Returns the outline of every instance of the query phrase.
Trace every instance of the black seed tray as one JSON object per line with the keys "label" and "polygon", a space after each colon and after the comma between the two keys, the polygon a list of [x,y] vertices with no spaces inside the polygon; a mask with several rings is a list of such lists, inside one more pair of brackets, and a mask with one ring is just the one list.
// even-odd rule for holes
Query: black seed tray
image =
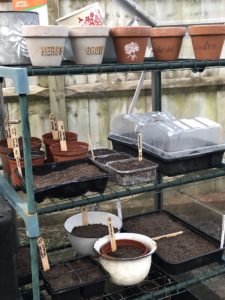
{"label": "black seed tray", "polygon": [[[105,282],[109,279],[109,275],[102,267],[98,262],[89,256],[85,256],[83,257],[79,257],[65,261],[59,263],[51,266],[49,271],[45,272],[41,270],[41,275],[45,284],[46,288],[51,295],[53,300],[76,300],[89,298],[92,297],[102,296],[104,292],[105,288]],[[54,281],[60,279],[60,283],[61,287],[54,288]],[[72,282],[68,283],[67,276]],[[56,274],[52,274],[55,270],[56,268]],[[60,270],[59,267],[65,269]],[[63,283],[65,283],[65,287],[63,287]]]}
{"label": "black seed tray", "polygon": [[[164,238],[164,244],[160,244],[160,240],[156,241],[157,245],[157,249],[153,256],[153,261],[164,270],[170,274],[177,274],[191,270],[211,263],[216,261],[220,261],[222,257],[225,248],[220,248],[220,241],[219,241],[193,226],[165,210],[161,210],[159,211],[155,211],[148,213],[131,217],[125,218],[123,222],[123,230],[127,232],[134,232],[146,235],[150,237],[153,237],[171,233],[170,226],[176,227],[175,232],[179,231],[183,231],[183,235],[169,238]],[[171,255],[178,254],[182,252],[184,256],[184,251],[191,251],[190,245],[193,245],[194,240],[194,249],[200,239],[212,245],[215,250],[207,251],[198,256],[190,256],[186,259],[183,258],[176,262],[171,262],[168,256],[161,254],[160,256],[160,246],[162,248],[166,242],[166,247],[168,247],[168,251]],[[168,220],[166,228],[161,225],[160,220],[160,214],[165,216]],[[159,220],[153,222],[150,218],[154,216],[158,216]],[[134,228],[135,225],[128,226],[127,221],[132,220],[132,224],[136,224],[137,228]],[[145,226],[142,227],[143,222],[143,218],[147,219]],[[157,229],[153,228],[153,224],[157,224]],[[176,247],[172,245],[179,244],[179,246],[175,248]],[[186,239],[182,241],[182,236]],[[172,239],[178,239],[176,241]],[[189,240],[189,243],[185,242]]]}
{"label": "black seed tray", "polygon": [[[143,149],[143,157],[152,161],[158,164],[158,168],[159,172],[164,174],[168,176],[175,176],[181,174],[198,171],[219,166],[222,160],[225,149],[221,150],[213,151],[209,153],[198,153],[186,156],[180,158],[176,158],[172,159],[157,155],[147,150]],[[125,152],[133,156],[138,156],[138,150],[136,145],[124,142],[117,140],[113,137],[109,137],[108,139],[111,140],[114,150],[119,151]]]}
{"label": "black seed tray", "polygon": [[[105,189],[109,176],[107,172],[100,167],[95,165],[90,159],[86,158],[87,159],[69,161],[54,163],[46,164],[41,166],[37,166],[33,167],[33,175],[40,176],[44,176],[51,173],[54,178],[54,172],[59,171],[66,171],[69,167],[78,165],[79,164],[90,165],[95,166],[96,170],[100,170],[101,174],[96,176],[88,175],[82,178],[66,181],[62,183],[57,183],[57,181],[53,184],[46,187],[40,188],[34,188],[35,201],[39,203],[43,201],[46,197],[54,197],[61,198],[74,197],[82,195],[89,191],[103,193]],[[26,193],[26,187],[24,177],[23,178],[23,189]],[[24,175],[24,168],[23,173]]]}

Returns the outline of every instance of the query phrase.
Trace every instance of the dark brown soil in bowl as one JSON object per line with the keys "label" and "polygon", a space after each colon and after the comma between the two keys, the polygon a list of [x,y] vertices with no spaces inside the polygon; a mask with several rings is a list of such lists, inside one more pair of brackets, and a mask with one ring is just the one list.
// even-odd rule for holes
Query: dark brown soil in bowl
{"label": "dark brown soil in bowl", "polygon": [[126,231],[131,232],[137,233],[144,234],[152,238],[158,236],[179,231],[183,231],[183,234],[175,237],[169,238],[164,238],[157,241],[157,248],[156,253],[167,261],[171,263],[177,263],[185,261],[202,255],[218,249],[215,244],[209,241],[186,227],[178,221],[172,218],[164,212],[158,213],[153,213],[135,217],[130,219],[124,220],[123,227]]}
{"label": "dark brown soil in bowl", "polygon": [[110,154],[112,155],[108,155],[104,157],[98,157],[97,156],[96,161],[102,164],[106,164],[108,162],[120,160],[127,159],[129,158],[129,155],[125,154]]}
{"label": "dark brown soil in bowl", "polygon": [[[71,234],[77,236],[87,238],[100,238],[106,235],[108,235],[108,226],[101,224],[90,224],[82,226],[77,226],[72,229]],[[116,232],[118,231],[115,227],[114,230]]]}
{"label": "dark brown soil in bowl", "polygon": [[107,255],[116,258],[132,258],[141,257],[139,256],[143,255],[143,249],[136,247],[132,245],[121,245],[119,246],[118,246],[116,251],[112,252],[113,251],[108,252]]}

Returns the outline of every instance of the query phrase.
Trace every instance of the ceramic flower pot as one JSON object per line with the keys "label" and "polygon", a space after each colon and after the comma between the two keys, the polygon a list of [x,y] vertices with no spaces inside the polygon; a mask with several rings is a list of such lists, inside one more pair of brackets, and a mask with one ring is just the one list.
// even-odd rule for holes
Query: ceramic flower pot
{"label": "ceramic flower pot", "polygon": [[87,157],[89,145],[87,143],[74,141],[68,141],[67,144],[67,151],[61,151],[60,143],[57,143],[50,146],[50,150],[53,156],[54,163],[55,162],[60,162],[70,160],[82,159],[86,157]]}
{"label": "ceramic flower pot", "polygon": [[[7,156],[8,153],[12,152],[12,148],[8,148],[6,139],[4,139],[0,141],[0,156],[2,163],[3,169],[6,174],[10,175],[10,169],[9,162]],[[40,150],[40,149],[42,145],[42,140],[38,138],[34,137],[31,137],[30,140],[30,146],[32,150]],[[19,144],[21,149],[23,148],[22,141],[22,137],[19,137]]]}
{"label": "ceramic flower pot", "polygon": [[218,25],[214,24],[216,25],[201,25],[189,26],[188,28],[188,32],[191,37],[194,54],[196,59],[199,60],[216,60],[220,59],[221,52],[223,47],[225,35],[225,25]]}
{"label": "ceramic flower pot", "polygon": [[178,59],[181,47],[182,41],[186,31],[186,27],[161,27],[157,28],[151,28],[150,32],[151,40],[152,47],[154,56],[156,60],[165,61],[169,61]]}
{"label": "ceramic flower pot", "polygon": [[141,63],[144,59],[147,46],[148,40],[150,36],[150,26],[124,26],[120,27],[115,27],[111,28],[110,33],[112,37],[117,58],[117,61],[121,63]]}
{"label": "ceramic flower pot", "polygon": [[68,28],[63,26],[53,25],[44,26],[40,25],[34,26],[36,25],[27,26],[22,26],[22,35],[25,39],[27,44],[28,51],[31,61],[32,65],[37,66],[60,66],[62,61],[66,37],[68,37]]}
{"label": "ceramic flower pot", "polygon": [[[9,163],[10,169],[11,175],[10,173],[11,178],[11,182],[14,187],[16,188],[20,188],[22,184],[20,179],[17,173],[17,167],[16,160],[14,157],[14,156],[13,152],[9,152],[7,156]],[[32,166],[39,166],[44,164],[45,160],[45,152],[40,150],[32,150],[31,152]],[[21,156],[20,162],[22,169],[24,166],[24,164],[23,153],[22,151]]]}
{"label": "ceramic flower pot", "polygon": [[109,35],[109,27],[91,26],[93,27],[74,27],[69,30],[69,38],[73,54],[74,60],[77,64],[101,64],[102,62],[104,52],[106,43],[107,36]]}
{"label": "ceramic flower pot", "polygon": [[[43,142],[45,146],[46,156],[47,162],[50,163],[54,161],[53,156],[50,150],[50,146],[56,143],[59,143],[59,140],[54,140],[51,132],[49,132],[42,135]],[[65,132],[66,140],[69,141],[77,141],[77,137],[78,137],[77,133],[73,132],[69,132],[67,131]]]}

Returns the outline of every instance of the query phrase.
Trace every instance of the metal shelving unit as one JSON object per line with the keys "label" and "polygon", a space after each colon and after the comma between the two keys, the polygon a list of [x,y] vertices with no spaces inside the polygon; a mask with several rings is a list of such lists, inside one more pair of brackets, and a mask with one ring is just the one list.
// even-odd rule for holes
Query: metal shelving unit
{"label": "metal shelving unit", "polygon": [[[185,184],[212,178],[223,176],[225,175],[225,169],[223,164],[218,168],[204,174],[205,172],[176,177],[171,180],[162,180],[159,177],[159,182],[153,184],[120,189],[119,191],[109,187],[104,194],[98,195],[94,194],[87,197],[82,197],[75,199],[68,199],[56,204],[54,201],[47,206],[37,208],[32,188],[33,175],[32,174],[29,133],[29,120],[27,102],[27,97],[29,90],[28,76],[47,76],[84,74],[101,73],[126,72],[147,71],[152,71],[152,83],[153,109],[161,110],[161,72],[165,70],[186,69],[191,69],[195,72],[202,72],[205,68],[216,67],[225,67],[225,59],[214,61],[179,60],[170,62],[157,62],[151,59],[146,59],[142,64],[108,64],[88,66],[70,64],[66,63],[59,67],[44,68],[38,67],[8,67],[0,66],[0,79],[9,78],[13,80],[17,96],[18,94],[21,117],[21,122],[23,137],[26,177],[26,187],[27,193],[25,198],[20,197],[4,177],[0,175],[0,193],[14,208],[20,217],[24,220],[27,234],[30,240],[33,300],[40,300],[40,293],[38,269],[37,237],[39,236],[39,229],[38,214],[42,214],[51,212],[99,202],[107,201],[149,191],[158,191],[159,197],[161,190]],[[146,295],[137,295],[137,299],[156,299],[161,295],[166,295],[184,289],[189,286],[215,276],[225,273],[225,265],[221,264],[218,268],[214,269],[179,283],[172,284],[168,287],[164,287],[150,292]],[[109,294],[105,299],[112,299]],[[160,202],[160,197],[156,201]]]}

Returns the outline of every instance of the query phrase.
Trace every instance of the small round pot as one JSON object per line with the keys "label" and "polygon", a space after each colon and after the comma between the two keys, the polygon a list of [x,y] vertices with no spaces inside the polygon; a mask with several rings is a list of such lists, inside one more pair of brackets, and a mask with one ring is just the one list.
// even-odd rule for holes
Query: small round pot
{"label": "small round pot", "polygon": [[[45,146],[46,156],[47,162],[50,163],[54,161],[53,156],[50,150],[50,146],[56,143],[59,143],[59,140],[54,140],[51,132],[49,132],[42,135],[43,142]],[[77,141],[78,136],[77,133],[73,132],[71,132],[65,131],[66,141]]]}
{"label": "small round pot", "polygon": [[185,35],[186,29],[185,27],[162,27],[158,28],[151,28],[150,32],[152,48],[153,50],[154,56],[156,60],[165,61],[169,61],[178,59],[184,35]]}
{"label": "small round pot", "polygon": [[139,63],[143,62],[145,55],[146,50],[148,41],[150,36],[150,26],[124,26],[120,27],[111,27],[110,34],[112,37],[117,58],[117,61],[121,63]]}
{"label": "small round pot", "polygon": [[196,59],[199,60],[216,60],[220,59],[221,53],[223,47],[225,35],[225,25],[211,24],[213,25],[197,25],[189,26],[188,28],[188,32],[191,37],[194,54]]}
{"label": "small round pot", "polygon": [[[0,155],[4,172],[9,175],[10,175],[10,169],[9,162],[7,156],[8,153],[12,152],[12,148],[8,148],[6,139],[4,139],[0,141]],[[30,146],[32,150],[40,150],[40,149],[42,145],[42,140],[38,138],[34,137],[31,137],[30,140]],[[22,137],[19,137],[18,142],[19,140],[19,145],[21,149],[23,148],[22,139]]]}
{"label": "small round pot", "polygon": [[77,64],[101,64],[102,62],[104,52],[106,43],[106,40],[109,35],[109,27],[91,26],[93,27],[74,27],[69,30],[69,38],[73,54],[74,60]]}
{"label": "small round pot", "polygon": [[[14,156],[13,152],[9,152],[7,156],[9,163],[11,174],[11,181],[12,185],[16,188],[20,188],[22,184],[21,179],[18,177],[17,172],[17,167],[16,160],[14,157]],[[43,165],[45,161],[45,152],[40,150],[32,150],[31,153],[32,166],[36,166]],[[23,151],[22,153],[21,151],[21,157],[20,162],[22,169],[24,166]]]}
{"label": "small round pot", "polygon": [[152,259],[152,255],[156,250],[156,245],[155,241],[148,237],[140,234],[132,233],[115,233],[116,243],[120,240],[133,240],[145,245],[147,249],[147,253],[141,256],[133,258],[117,258],[106,255],[101,252],[105,244],[109,243],[109,236],[106,236],[97,240],[94,245],[94,249],[99,257],[99,261],[104,268],[110,275],[111,281],[115,284],[125,286],[134,285],[139,283],[143,281],[147,276],[150,270]]}
{"label": "small round pot", "polygon": [[[96,256],[96,253],[93,248],[94,244],[98,239],[96,238],[89,238],[76,236],[71,234],[71,230],[72,231],[74,227],[83,226],[82,213],[79,213],[67,219],[64,225],[64,227],[67,233],[68,238],[72,246],[78,255],[89,255]],[[97,212],[88,212],[88,224],[102,224],[107,226],[107,221],[108,217],[111,217],[113,227],[120,231],[122,226],[122,219],[119,217],[113,214],[105,212],[101,212],[95,211]]]}
{"label": "small round pot", "polygon": [[67,151],[61,151],[60,144],[61,143],[57,143],[50,146],[50,150],[53,156],[54,163],[55,162],[60,162],[70,160],[84,159],[88,154],[88,150],[89,146],[87,143],[83,142],[72,141],[68,141],[67,144]]}

